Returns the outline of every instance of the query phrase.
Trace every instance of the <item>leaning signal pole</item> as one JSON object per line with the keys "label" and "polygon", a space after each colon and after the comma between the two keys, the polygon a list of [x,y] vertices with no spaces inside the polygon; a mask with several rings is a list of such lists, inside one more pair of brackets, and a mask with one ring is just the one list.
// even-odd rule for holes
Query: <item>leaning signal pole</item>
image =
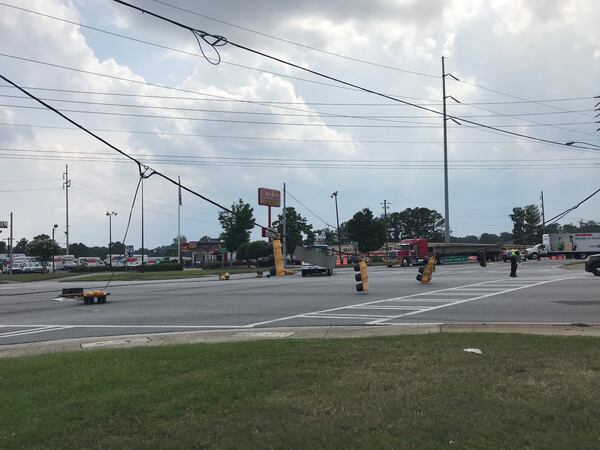
{"label": "leaning signal pole", "polygon": [[65,254],[69,255],[69,194],[69,189],[71,186],[71,181],[68,175],[68,163],[66,166],[65,172],[63,175],[63,189],[65,190],[66,198],[66,228],[65,232],[66,238],[66,252]]}

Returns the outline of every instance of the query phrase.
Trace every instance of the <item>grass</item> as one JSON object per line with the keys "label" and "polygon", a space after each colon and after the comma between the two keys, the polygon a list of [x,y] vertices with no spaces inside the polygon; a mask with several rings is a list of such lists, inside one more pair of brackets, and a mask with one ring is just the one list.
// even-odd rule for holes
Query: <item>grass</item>
{"label": "grass", "polygon": [[566,263],[562,265],[562,268],[570,270],[577,270],[584,271],[585,267],[585,262],[579,261],[581,262],[574,262]]}
{"label": "grass", "polygon": [[[112,281],[126,281],[155,280],[182,279],[203,277],[208,276],[215,276],[224,271],[228,272],[231,274],[256,273],[257,269],[244,267],[240,268],[226,268],[222,269],[210,269],[194,270],[151,272],[127,271],[129,272],[115,272]],[[104,272],[102,273],[86,274],[78,273],[79,277],[75,280],[64,280],[65,282],[86,281],[107,281],[112,278],[110,272]],[[267,272],[269,268],[261,268],[262,272]]]}
{"label": "grass", "polygon": [[7,274],[0,274],[0,283],[23,282],[31,282],[49,280],[55,279],[64,278],[76,275],[77,274],[66,272],[57,272],[53,273],[37,273],[17,274],[13,274],[12,277]]}
{"label": "grass", "polygon": [[[0,361],[0,390],[3,398],[0,419],[0,448],[129,448],[133,449],[232,448],[297,448],[301,449],[370,448],[569,448],[600,448],[600,340],[588,337],[555,337],[467,333],[338,340],[287,340],[144,348],[56,354]],[[482,349],[482,356],[462,352],[468,346]]]}

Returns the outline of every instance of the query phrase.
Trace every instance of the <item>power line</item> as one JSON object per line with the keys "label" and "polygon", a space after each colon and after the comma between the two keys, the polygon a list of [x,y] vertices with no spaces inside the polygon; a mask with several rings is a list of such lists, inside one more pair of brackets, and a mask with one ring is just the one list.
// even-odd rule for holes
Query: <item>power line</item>
{"label": "power line", "polygon": [[[169,153],[168,154],[152,153],[131,153],[132,156],[141,157],[174,158],[189,160],[222,160],[226,161],[231,160],[254,161],[285,162],[312,162],[335,163],[343,164],[346,163],[359,163],[363,164],[374,163],[396,163],[409,164],[426,163],[435,164],[442,163],[443,160],[387,159],[328,159],[320,158],[316,159],[304,158],[288,158],[231,156],[233,157],[219,156],[189,155]],[[523,162],[536,162],[541,163],[562,162],[579,163],[583,161],[596,161],[600,162],[600,155],[599,157],[581,158],[574,160],[571,158],[542,158],[486,159],[454,159],[449,163],[475,163],[480,164],[503,163],[507,163],[511,164]],[[0,152],[5,152],[55,154],[60,154],[84,156],[90,155],[109,156],[113,156],[112,152],[71,150],[59,149],[35,149],[9,148],[1,147]],[[30,182],[37,180],[26,180]]]}
{"label": "power line", "polygon": [[[202,112],[230,114],[241,114],[271,116],[300,117],[320,117],[319,113],[300,114],[280,113],[276,113],[253,111],[224,110],[200,108],[147,105],[141,104],[105,102],[41,97],[40,98],[45,101],[90,105],[111,106],[160,110]],[[524,116],[553,115],[563,114],[588,111],[588,109],[575,111],[563,112],[557,111],[551,112],[547,111],[541,112],[519,113],[512,114],[500,113],[482,108],[475,108],[494,113],[486,115],[468,115],[462,114],[461,117],[478,118],[503,117],[504,118],[518,118]],[[338,114],[330,113],[328,117],[377,120],[384,119],[437,119],[437,117],[429,115],[360,115]],[[0,94],[0,97],[7,98],[25,99],[30,100],[27,96],[23,96],[6,94]]]}
{"label": "power line", "polygon": [[300,47],[337,57],[378,67],[406,73],[432,78],[439,78],[439,75],[432,74],[415,71],[391,66],[374,62],[352,57],[329,51],[293,41],[241,26],[209,16],[198,13],[194,11],[179,7],[163,1],[157,0],[151,0],[157,3],[200,17],[236,28],[252,33],[273,39]]}
{"label": "power line", "polygon": [[322,222],[328,227],[335,229],[336,227],[332,225],[327,222],[320,216],[313,211],[305,205],[293,195],[286,188],[286,193],[291,197],[300,205],[315,217]]}
{"label": "power line", "polygon": [[[441,125],[432,125],[421,122],[405,121],[394,121],[410,125],[392,125],[343,124],[335,123],[317,123],[277,122],[253,120],[223,119],[218,119],[202,117],[189,117],[158,115],[154,114],[128,113],[124,113],[113,111],[99,111],[63,108],[61,111],[74,113],[128,117],[156,119],[198,121],[220,123],[228,123],[260,125],[322,127],[357,128],[441,128]],[[0,106],[11,108],[35,110],[44,110],[47,108],[32,106],[8,104],[4,104],[0,103]],[[560,125],[566,125],[570,123],[532,123],[529,127],[554,127]],[[493,129],[515,128],[522,127],[522,124],[511,124],[507,125],[500,125],[488,126]],[[590,122],[578,122],[569,124],[593,124],[596,122],[592,121]],[[457,125],[452,128],[460,127],[461,126]],[[353,118],[347,116],[344,118]]]}
{"label": "power line", "polygon": [[[186,96],[170,96],[147,94],[140,94],[120,92],[67,89],[34,86],[23,86],[24,89],[35,91],[42,91],[68,93],[92,95],[118,96],[140,98],[179,100],[213,102],[243,102],[243,100],[220,98],[202,98]],[[404,107],[412,105],[405,105],[394,102],[377,103],[367,102],[331,102],[291,101],[272,101],[260,100],[261,104],[269,105],[273,104],[319,106],[342,106],[379,107]],[[569,97],[520,101],[467,102],[462,102],[459,104],[452,104],[453,107],[469,106],[476,105],[508,105],[538,103],[545,103],[589,100],[593,100],[595,96],[588,96],[584,97]],[[441,102],[418,103],[423,106],[440,106]],[[407,98],[417,100],[424,100],[418,97],[396,96],[399,98]],[[14,89],[13,86],[6,84],[0,84],[0,87]],[[208,95],[203,93],[198,93],[195,95]],[[524,114],[514,114],[515,117]],[[546,112],[546,114],[553,114],[555,113]],[[557,112],[555,114],[559,114],[562,112]]]}
{"label": "power line", "polygon": [[[434,113],[441,116],[444,115],[442,112],[393,97],[368,88],[363,87],[323,73],[310,69],[263,52],[226,39],[222,36],[212,35],[184,24],[131,4],[122,0],[113,0],[115,2],[170,23],[176,26],[191,32],[196,36],[199,34],[208,37],[221,45],[227,44],[250,53],[266,58],[314,75],[348,86],[360,89],[365,92],[412,106],[419,109]],[[487,125],[457,116],[447,115],[447,117],[461,121],[476,126],[487,129],[499,131],[508,134],[530,140],[534,140],[560,146],[566,146],[565,143],[537,137],[502,129],[498,127]]]}
{"label": "power line", "polygon": [[571,212],[576,209],[582,204],[586,202],[600,192],[600,188],[582,200],[572,207],[546,221],[546,226],[547,226],[559,220],[564,217]]}

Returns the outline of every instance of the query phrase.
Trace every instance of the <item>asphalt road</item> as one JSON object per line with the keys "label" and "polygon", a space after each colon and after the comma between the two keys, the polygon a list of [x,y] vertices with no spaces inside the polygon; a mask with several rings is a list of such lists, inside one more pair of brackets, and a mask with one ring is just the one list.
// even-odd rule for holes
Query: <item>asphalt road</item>
{"label": "asphalt road", "polygon": [[88,285],[84,283],[51,281],[13,285],[0,285],[0,345],[92,336],[109,336],[142,333],[287,326],[343,325],[388,326],[411,323],[513,323],[600,324],[600,278],[584,272],[558,268],[559,261],[529,262],[521,263],[516,279],[508,278],[509,264],[493,263],[484,269],[475,264],[438,266],[430,284],[423,285],[415,280],[417,268],[369,267],[369,292],[361,295],[355,291],[353,271],[346,269],[338,270],[333,277],[319,276],[303,278],[298,275],[279,278],[254,278],[250,275],[241,275],[228,281],[217,281],[216,277],[207,279],[142,282],[114,282],[108,290],[111,294],[106,305],[85,305],[78,301],[58,298],[62,287],[102,288],[104,282]]}

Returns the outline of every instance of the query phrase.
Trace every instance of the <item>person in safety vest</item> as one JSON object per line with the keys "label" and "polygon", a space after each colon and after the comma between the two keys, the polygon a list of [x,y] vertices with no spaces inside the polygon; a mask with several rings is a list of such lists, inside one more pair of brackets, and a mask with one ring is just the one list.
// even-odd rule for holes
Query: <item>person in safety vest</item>
{"label": "person in safety vest", "polygon": [[516,250],[512,250],[510,261],[511,263],[511,268],[510,277],[517,277],[517,273],[516,275],[518,264],[519,258],[520,256],[518,251]]}

